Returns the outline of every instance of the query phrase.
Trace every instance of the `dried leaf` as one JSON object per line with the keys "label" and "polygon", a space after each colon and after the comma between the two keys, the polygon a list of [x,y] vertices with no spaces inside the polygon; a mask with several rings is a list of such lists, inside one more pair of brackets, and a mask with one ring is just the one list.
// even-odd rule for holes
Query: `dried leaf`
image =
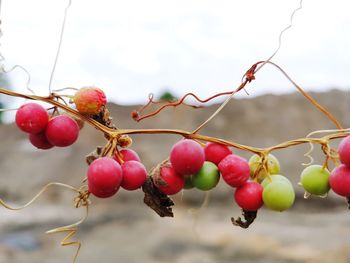
{"label": "dried leaf", "polygon": [[231,221],[233,225],[238,226],[242,228],[247,229],[254,221],[257,216],[257,211],[250,211],[242,210],[242,214],[244,218],[245,221],[242,220],[241,217],[236,218],[238,219],[231,218]]}
{"label": "dried leaf", "polygon": [[152,209],[161,217],[173,217],[174,215],[171,208],[174,204],[172,200],[166,195],[160,192],[156,186],[155,185],[151,176],[149,176],[146,181],[142,187],[142,189],[145,194],[144,199],[144,203],[150,207]]}

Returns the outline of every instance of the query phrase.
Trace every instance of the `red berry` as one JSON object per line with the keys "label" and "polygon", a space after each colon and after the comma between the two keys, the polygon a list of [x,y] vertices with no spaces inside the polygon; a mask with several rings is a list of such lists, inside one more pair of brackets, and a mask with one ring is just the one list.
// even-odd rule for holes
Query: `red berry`
{"label": "red berry", "polygon": [[40,133],[44,131],[47,125],[49,120],[49,116],[46,110],[41,105],[34,103],[28,103],[23,105],[17,110],[15,119],[16,121],[17,126],[23,131],[29,133],[36,134]]}
{"label": "red berry", "polygon": [[205,160],[208,161],[209,161],[217,165],[219,164],[221,160],[227,156],[227,155],[232,154],[232,152],[229,148],[228,146],[220,144],[208,142],[205,147],[204,149],[205,155]]}
{"label": "red berry", "polygon": [[101,112],[103,108],[106,104],[107,102],[106,97],[103,91],[100,89],[96,87],[84,87],[80,89],[79,89],[75,95],[73,99],[77,109],[81,114],[95,115]]}
{"label": "red berry", "polygon": [[53,147],[54,147],[47,139],[45,133],[43,132],[44,133],[34,134],[29,134],[29,140],[33,146],[37,147],[38,149],[42,149],[44,150],[49,149]]}
{"label": "red berry", "polygon": [[234,196],[236,202],[243,210],[250,211],[255,211],[262,207],[263,203],[262,195],[263,193],[263,188],[260,184],[255,182],[248,181],[236,189]]}
{"label": "red berry", "polygon": [[[122,149],[119,153],[121,158],[124,162],[131,161],[131,160],[141,162],[140,158],[136,152],[134,150],[130,149]],[[121,164],[121,163],[118,157],[117,156],[117,151],[113,157],[117,162]]]}
{"label": "red berry", "polygon": [[46,136],[48,140],[52,145],[60,147],[65,147],[71,145],[77,140],[79,133],[79,127],[77,123],[71,118],[67,116],[63,115],[62,115],[54,117],[50,120],[47,126],[46,131]]}
{"label": "red berry", "polygon": [[330,186],[333,191],[339,195],[347,197],[350,197],[350,168],[343,164],[341,164],[341,165],[337,167],[332,171],[330,176],[329,179]]}
{"label": "red berry", "polygon": [[144,183],[147,177],[147,172],[143,164],[137,161],[132,160],[130,161],[124,162],[122,165],[123,179],[121,185],[124,189],[129,190],[135,190],[141,187]]}
{"label": "red berry", "polygon": [[181,175],[191,175],[197,173],[201,168],[205,160],[204,151],[200,144],[192,140],[188,139],[185,139],[178,142],[172,147],[170,155],[170,161],[174,169]]}
{"label": "red berry", "polygon": [[101,198],[106,198],[111,196],[115,194],[118,190],[121,184],[122,180],[122,169],[120,165],[116,161],[111,158],[106,157],[102,157],[95,160],[91,163],[88,169],[87,175],[89,191],[94,195]]}
{"label": "red berry", "polygon": [[173,195],[181,191],[184,186],[185,182],[185,180],[181,175],[177,174],[175,170],[170,166],[164,166],[160,168],[160,176],[163,181],[168,185],[165,186],[157,185],[158,189],[163,193],[167,195]]}
{"label": "red berry", "polygon": [[114,195],[115,195],[119,188],[116,190],[106,191],[108,190],[103,191],[99,190],[95,186],[91,185],[88,185],[89,191],[91,193],[95,196],[99,198],[108,198],[113,196]]}
{"label": "red berry", "polygon": [[341,142],[339,146],[338,151],[340,159],[341,162],[346,165],[350,167],[350,136],[344,138]]}
{"label": "red berry", "polygon": [[245,183],[248,179],[250,174],[250,170],[248,162],[243,158],[239,156],[232,154],[231,154],[227,156],[219,163],[218,167],[220,171],[225,182],[229,185],[233,187],[238,187]]}

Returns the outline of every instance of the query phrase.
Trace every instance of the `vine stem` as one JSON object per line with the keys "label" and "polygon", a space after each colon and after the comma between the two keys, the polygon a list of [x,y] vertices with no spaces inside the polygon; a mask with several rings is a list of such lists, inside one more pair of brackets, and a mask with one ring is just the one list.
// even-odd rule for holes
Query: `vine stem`
{"label": "vine stem", "polygon": [[296,139],[284,142],[271,147],[261,148],[245,145],[230,141],[214,137],[199,134],[179,129],[112,129],[102,124],[88,116],[83,115],[76,110],[64,104],[57,101],[55,96],[51,95],[46,97],[34,95],[27,95],[0,88],[0,94],[4,94],[10,96],[23,98],[31,100],[41,101],[52,105],[62,109],[68,112],[74,116],[83,120],[103,133],[109,139],[109,143],[112,143],[122,135],[143,134],[172,134],[179,135],[185,138],[208,142],[213,142],[233,147],[244,151],[248,151],[257,154],[261,156],[265,156],[272,151],[298,145],[306,143],[314,143],[323,145],[330,140],[342,138],[350,135],[350,131],[342,128],[334,131],[334,133],[319,138],[309,137]]}

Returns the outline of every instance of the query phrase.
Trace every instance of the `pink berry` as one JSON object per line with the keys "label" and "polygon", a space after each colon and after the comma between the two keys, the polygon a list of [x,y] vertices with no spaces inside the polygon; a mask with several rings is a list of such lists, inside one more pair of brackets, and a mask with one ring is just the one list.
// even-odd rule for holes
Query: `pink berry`
{"label": "pink berry", "polygon": [[170,166],[164,166],[160,168],[160,176],[163,181],[168,185],[165,186],[157,185],[158,189],[163,193],[167,195],[173,195],[181,191],[184,186],[185,182],[185,179],[180,175]]}
{"label": "pink berry", "polygon": [[[118,153],[120,153],[120,157],[124,162],[131,161],[131,160],[141,162],[139,155],[133,150],[131,149],[123,149]],[[121,164],[121,163],[118,157],[117,156],[117,151],[113,157],[117,162]]]}
{"label": "pink berry", "polygon": [[238,187],[245,183],[248,179],[250,174],[250,170],[248,162],[243,158],[239,156],[232,154],[231,154],[227,156],[219,163],[218,167],[220,171],[225,182],[229,185],[233,187]]}
{"label": "pink berry", "polygon": [[34,103],[28,103],[23,105],[17,110],[15,120],[18,127],[23,131],[29,133],[36,134],[40,133],[44,131],[47,125],[49,120],[49,116],[46,110],[41,105]]}
{"label": "pink berry", "polygon": [[350,167],[350,136],[346,137],[345,137],[341,142],[339,146],[338,151],[340,159],[341,162],[346,165]]}
{"label": "pink berry", "polygon": [[341,196],[350,197],[350,168],[343,164],[342,164],[334,169],[333,170],[329,178],[329,181],[331,189],[336,193]]}
{"label": "pink berry", "polygon": [[263,188],[260,184],[255,182],[248,181],[236,189],[234,196],[236,202],[243,210],[250,211],[255,211],[262,207],[263,203],[262,195],[263,193]]}
{"label": "pink berry", "polygon": [[79,127],[77,123],[71,118],[67,116],[63,115],[62,115],[54,117],[50,120],[47,126],[46,131],[46,136],[48,140],[52,145],[60,147],[65,147],[71,145],[77,140],[79,133]]}
{"label": "pink berry", "polygon": [[132,160],[130,161],[124,162],[122,165],[123,179],[121,185],[124,189],[131,191],[131,190],[135,190],[139,188],[143,185],[146,180],[147,176],[147,172],[143,164],[137,161]]}
{"label": "pink berry", "polygon": [[34,134],[29,134],[29,140],[33,146],[37,147],[38,149],[42,149],[44,150],[49,149],[53,147],[54,147],[47,139],[45,133],[43,132],[44,133]]}
{"label": "pink berry", "polygon": [[197,173],[201,168],[205,160],[204,151],[200,144],[191,139],[185,139],[178,142],[172,147],[170,155],[170,161],[174,169],[181,175],[191,175]]}
{"label": "pink berry", "polygon": [[96,188],[96,187],[92,185],[88,185],[89,191],[91,193],[95,196],[99,198],[107,198],[111,197],[116,194],[116,193],[118,190],[105,191],[101,191]]}
{"label": "pink berry", "polygon": [[88,169],[87,175],[89,191],[97,197],[104,198],[110,197],[114,195],[118,190],[121,184],[122,180],[122,169],[120,165],[116,161],[111,158],[106,157],[102,157],[95,160],[91,163]]}
{"label": "pink berry", "polygon": [[204,149],[205,155],[205,160],[208,161],[209,161],[217,165],[219,164],[221,160],[227,156],[227,155],[232,154],[232,152],[229,148],[228,146],[220,144],[208,142],[205,147]]}
{"label": "pink berry", "polygon": [[95,115],[101,112],[104,106],[105,106],[107,102],[106,97],[103,91],[100,89],[96,87],[83,87],[77,91],[73,99],[77,109],[80,113],[90,115]]}

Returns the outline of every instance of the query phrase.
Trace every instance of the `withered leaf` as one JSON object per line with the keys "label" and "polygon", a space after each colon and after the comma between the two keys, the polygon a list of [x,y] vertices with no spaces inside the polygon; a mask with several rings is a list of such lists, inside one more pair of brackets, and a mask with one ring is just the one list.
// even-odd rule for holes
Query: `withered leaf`
{"label": "withered leaf", "polygon": [[174,202],[166,195],[160,192],[156,186],[155,185],[153,180],[151,176],[149,176],[146,181],[142,187],[142,189],[145,194],[144,199],[144,203],[152,209],[161,217],[173,217],[174,215],[171,208],[174,204]]}
{"label": "withered leaf", "polygon": [[244,218],[245,221],[242,220],[241,217],[236,218],[238,219],[231,218],[231,221],[233,225],[238,226],[242,228],[246,229],[253,223],[257,216],[257,211],[250,211],[242,210],[242,214]]}

